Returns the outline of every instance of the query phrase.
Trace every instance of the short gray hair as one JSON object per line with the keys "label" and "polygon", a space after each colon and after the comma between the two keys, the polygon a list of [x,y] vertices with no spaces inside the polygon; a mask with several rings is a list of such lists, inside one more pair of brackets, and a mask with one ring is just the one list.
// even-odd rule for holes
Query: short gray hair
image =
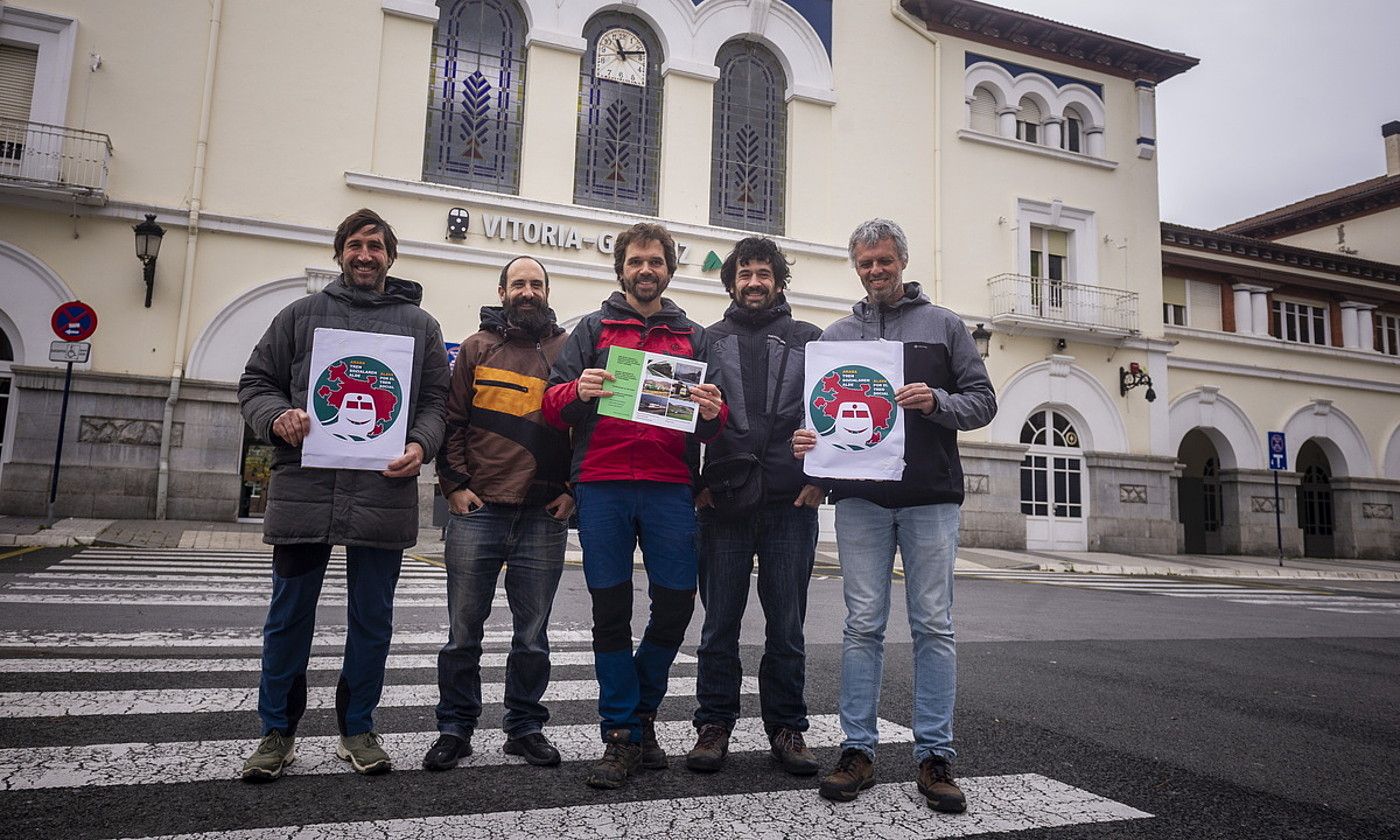
{"label": "short gray hair", "polygon": [[899,259],[907,263],[909,254],[907,237],[901,227],[894,221],[882,218],[875,218],[862,223],[852,232],[848,246],[849,255],[853,265],[855,261],[855,253],[857,246],[872,247],[882,240],[889,239],[893,241]]}

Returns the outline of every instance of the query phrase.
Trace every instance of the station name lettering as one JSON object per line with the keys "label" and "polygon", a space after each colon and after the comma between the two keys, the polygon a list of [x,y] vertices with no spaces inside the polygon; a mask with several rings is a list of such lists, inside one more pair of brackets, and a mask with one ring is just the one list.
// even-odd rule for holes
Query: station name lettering
{"label": "station name lettering", "polygon": [[[564,249],[582,250],[586,248],[595,248],[602,254],[609,255],[613,253],[616,234],[609,232],[594,236],[584,234],[571,226],[485,213],[480,214],[483,234],[489,239],[521,242]],[[678,264],[689,264],[688,256],[689,246],[678,242]]]}

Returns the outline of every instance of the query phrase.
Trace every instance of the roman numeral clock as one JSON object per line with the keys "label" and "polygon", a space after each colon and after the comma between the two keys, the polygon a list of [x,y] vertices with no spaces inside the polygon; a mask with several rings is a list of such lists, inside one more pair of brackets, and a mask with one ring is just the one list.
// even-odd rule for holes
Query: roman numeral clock
{"label": "roman numeral clock", "polygon": [[645,87],[647,79],[647,49],[642,40],[634,33],[624,28],[614,28],[605,31],[599,39],[596,53],[595,76],[600,79],[611,80],[639,87]]}

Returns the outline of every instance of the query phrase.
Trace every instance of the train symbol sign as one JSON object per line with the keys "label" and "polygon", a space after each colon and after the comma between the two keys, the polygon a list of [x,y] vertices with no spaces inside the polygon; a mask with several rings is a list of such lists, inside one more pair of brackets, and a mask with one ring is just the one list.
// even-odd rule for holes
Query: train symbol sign
{"label": "train symbol sign", "polygon": [[1268,432],[1268,445],[1269,469],[1276,470],[1288,470],[1285,434],[1281,432]]}

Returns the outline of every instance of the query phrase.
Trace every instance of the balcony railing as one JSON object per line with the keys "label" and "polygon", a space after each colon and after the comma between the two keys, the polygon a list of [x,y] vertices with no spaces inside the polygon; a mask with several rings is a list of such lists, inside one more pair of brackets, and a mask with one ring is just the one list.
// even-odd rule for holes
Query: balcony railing
{"label": "balcony railing", "polygon": [[1000,274],[989,279],[988,284],[991,300],[992,323],[1017,323],[1029,326],[1040,324],[1090,331],[1129,334],[1137,333],[1138,297],[1136,292],[1013,274]]}
{"label": "balcony railing", "polygon": [[105,134],[34,122],[0,119],[0,190],[15,190],[31,194],[70,196],[84,203],[105,204],[109,162],[112,151],[110,138]]}

